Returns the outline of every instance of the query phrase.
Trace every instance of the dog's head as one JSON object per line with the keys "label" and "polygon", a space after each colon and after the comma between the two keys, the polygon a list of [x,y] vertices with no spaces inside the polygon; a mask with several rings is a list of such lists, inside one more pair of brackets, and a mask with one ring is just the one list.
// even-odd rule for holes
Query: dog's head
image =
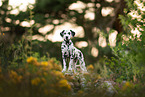
{"label": "dog's head", "polygon": [[66,41],[71,39],[71,37],[74,37],[75,33],[74,31],[70,30],[63,30],[60,34],[63,39],[66,40]]}

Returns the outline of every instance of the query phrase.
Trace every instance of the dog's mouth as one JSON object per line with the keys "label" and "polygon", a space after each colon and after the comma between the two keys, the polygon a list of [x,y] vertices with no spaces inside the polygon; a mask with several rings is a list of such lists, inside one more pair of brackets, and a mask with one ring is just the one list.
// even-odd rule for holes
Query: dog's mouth
{"label": "dog's mouth", "polygon": [[67,35],[65,38],[65,41],[69,41],[69,39]]}
{"label": "dog's mouth", "polygon": [[64,39],[67,45],[68,43],[69,45],[69,40],[71,39]]}
{"label": "dog's mouth", "polygon": [[69,41],[69,39],[64,39],[65,41]]}
{"label": "dog's mouth", "polygon": [[69,39],[65,39],[66,43],[69,43]]}

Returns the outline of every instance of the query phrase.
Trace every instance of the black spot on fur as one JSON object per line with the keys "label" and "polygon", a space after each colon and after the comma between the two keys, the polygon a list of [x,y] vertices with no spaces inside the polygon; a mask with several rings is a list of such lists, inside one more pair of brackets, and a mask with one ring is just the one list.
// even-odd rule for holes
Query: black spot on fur
{"label": "black spot on fur", "polygon": [[67,53],[65,51],[63,56],[65,57],[63,58],[67,58]]}
{"label": "black spot on fur", "polygon": [[66,43],[68,46],[70,42],[69,41],[68,39],[66,42]]}
{"label": "black spot on fur", "polygon": [[82,58],[82,54],[80,52],[79,54],[80,58]]}

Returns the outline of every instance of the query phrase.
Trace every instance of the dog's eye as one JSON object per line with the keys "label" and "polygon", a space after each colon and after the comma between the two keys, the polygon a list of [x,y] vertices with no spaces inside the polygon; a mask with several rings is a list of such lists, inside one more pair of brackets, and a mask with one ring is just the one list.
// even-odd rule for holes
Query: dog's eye
{"label": "dog's eye", "polygon": [[66,34],[65,32],[64,35]]}
{"label": "dog's eye", "polygon": [[70,32],[67,33],[70,35]]}

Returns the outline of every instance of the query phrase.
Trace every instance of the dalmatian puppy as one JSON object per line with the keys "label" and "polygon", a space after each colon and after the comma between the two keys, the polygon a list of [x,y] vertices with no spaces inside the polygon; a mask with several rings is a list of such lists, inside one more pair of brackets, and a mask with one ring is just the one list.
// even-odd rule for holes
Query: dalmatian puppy
{"label": "dalmatian puppy", "polygon": [[63,62],[63,68],[62,72],[66,72],[67,67],[66,65],[66,61],[69,57],[70,58],[68,70],[69,72],[73,72],[73,69],[75,73],[76,71],[76,67],[77,61],[79,61],[80,67],[83,72],[87,72],[87,70],[85,66],[84,58],[82,52],[75,47],[74,46],[72,40],[71,42],[71,37],[74,37],[75,33],[74,31],[70,30],[63,30],[60,34],[60,35],[64,40],[61,45],[62,56]]}

